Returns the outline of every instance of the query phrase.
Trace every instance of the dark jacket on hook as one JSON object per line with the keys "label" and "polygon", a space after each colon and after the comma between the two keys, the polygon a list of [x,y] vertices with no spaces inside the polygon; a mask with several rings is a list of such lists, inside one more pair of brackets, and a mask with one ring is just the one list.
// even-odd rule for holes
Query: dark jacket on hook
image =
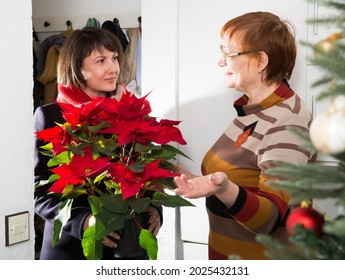
{"label": "dark jacket on hook", "polygon": [[55,101],[57,94],[57,65],[61,46],[62,46],[66,38],[67,38],[73,33],[73,29],[68,29],[58,34],[52,35],[44,40],[41,44],[38,56],[37,65],[37,79],[44,87],[43,100],[43,104],[51,103]]}
{"label": "dark jacket on hook", "polygon": [[114,34],[119,39],[123,49],[123,51],[125,51],[128,44],[129,43],[126,36],[121,27],[119,23],[115,23],[112,21],[108,20],[103,23],[101,28],[102,28],[109,31]]}

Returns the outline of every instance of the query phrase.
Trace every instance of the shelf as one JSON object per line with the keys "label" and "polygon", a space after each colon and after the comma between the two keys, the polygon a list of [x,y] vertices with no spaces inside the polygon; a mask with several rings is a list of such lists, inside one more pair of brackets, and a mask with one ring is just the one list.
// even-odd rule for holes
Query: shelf
{"label": "shelf", "polygon": [[114,14],[110,15],[90,16],[83,16],[61,17],[36,17],[32,18],[33,26],[34,30],[39,33],[42,32],[47,32],[52,33],[65,31],[68,27],[67,23],[68,21],[72,23],[72,29],[80,29],[86,26],[87,20],[92,17],[95,17],[100,23],[101,26],[103,22],[109,20],[113,21],[114,18],[117,18],[122,29],[139,27],[139,23],[138,18],[141,16],[138,14],[119,14],[115,15]]}

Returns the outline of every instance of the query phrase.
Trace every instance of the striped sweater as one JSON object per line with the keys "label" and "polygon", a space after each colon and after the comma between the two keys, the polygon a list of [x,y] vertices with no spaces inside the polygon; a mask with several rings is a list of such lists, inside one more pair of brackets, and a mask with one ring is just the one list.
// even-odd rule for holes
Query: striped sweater
{"label": "striped sweater", "polygon": [[285,81],[268,97],[258,104],[246,105],[247,97],[243,96],[233,104],[237,112],[237,116],[207,153],[202,162],[202,171],[204,175],[219,171],[225,172],[230,180],[240,187],[239,195],[233,206],[229,209],[219,200],[215,196],[207,197],[206,204],[210,224],[209,239],[209,259],[227,259],[231,255],[236,255],[243,259],[266,259],[263,246],[255,241],[256,234],[274,234],[281,231],[284,219],[288,210],[289,196],[283,191],[269,186],[266,182],[273,179],[266,174],[266,170],[273,166],[273,160],[280,160],[304,163],[315,161],[315,155],[301,147],[301,140],[287,128],[293,126],[308,131],[311,121],[311,114],[299,96],[293,92]]}

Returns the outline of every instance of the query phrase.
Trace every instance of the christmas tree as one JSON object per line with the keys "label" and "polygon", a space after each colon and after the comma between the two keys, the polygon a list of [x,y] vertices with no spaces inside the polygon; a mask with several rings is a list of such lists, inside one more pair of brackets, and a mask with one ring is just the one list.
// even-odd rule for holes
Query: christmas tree
{"label": "christmas tree", "polygon": [[328,99],[330,106],[326,111],[319,115],[315,116],[308,134],[304,134],[296,130],[292,131],[302,137],[306,146],[333,157],[336,164],[333,169],[317,163],[313,164],[298,164],[282,162],[277,163],[277,166],[269,170],[270,174],[282,179],[270,183],[274,186],[286,190],[292,198],[291,203],[291,210],[287,217],[286,226],[289,238],[287,242],[277,241],[270,237],[259,235],[257,240],[267,248],[266,255],[272,259],[315,259],[336,260],[345,259],[345,217],[341,214],[330,220],[326,214],[321,212],[314,208],[312,203],[315,199],[320,200],[332,198],[340,209],[345,209],[345,43],[343,39],[345,32],[345,0],[319,0],[319,4],[325,7],[331,13],[322,18],[307,22],[311,24],[315,23],[335,27],[340,30],[316,44],[301,42],[312,50],[314,55],[310,59],[312,63],[318,67],[323,74],[321,78],[313,83],[312,87],[323,88],[317,96],[317,102]]}

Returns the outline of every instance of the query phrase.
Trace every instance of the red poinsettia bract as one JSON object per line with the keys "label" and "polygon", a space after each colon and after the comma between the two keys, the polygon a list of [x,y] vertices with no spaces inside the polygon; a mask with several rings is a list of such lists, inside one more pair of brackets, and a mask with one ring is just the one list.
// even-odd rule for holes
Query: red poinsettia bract
{"label": "red poinsettia bract", "polygon": [[60,126],[56,125],[58,126],[41,131],[35,133],[37,137],[45,142],[50,142],[52,145],[52,150],[54,155],[57,155],[64,151],[68,150],[67,149],[66,147],[70,142],[72,138],[67,132],[65,126]]}
{"label": "red poinsettia bract", "polygon": [[139,173],[135,172],[123,164],[116,164],[109,168],[109,172],[112,176],[113,180],[121,186],[121,191],[123,199],[125,199],[135,195],[139,193],[140,189],[145,187],[150,188],[150,183],[154,183],[157,179],[170,178],[179,175],[158,167],[159,165],[159,161],[149,163],[145,164],[145,167],[143,171]]}
{"label": "red poinsettia bract", "polygon": [[[48,164],[51,168],[53,175],[47,180],[49,191],[61,195],[61,199],[68,202],[59,205],[59,214],[54,221],[54,245],[59,240],[63,226],[67,223],[71,213],[70,205],[81,195],[88,194],[88,203],[97,223],[85,231],[83,238],[83,251],[87,259],[101,259],[102,251],[97,249],[101,246],[101,239],[112,230],[121,228],[123,221],[147,211],[147,205],[175,207],[193,205],[182,197],[165,194],[165,189],[174,189],[173,177],[180,175],[172,172],[173,166],[170,160],[175,160],[177,155],[185,156],[182,152],[168,143],[187,144],[177,126],[181,122],[164,119],[158,121],[155,117],[149,116],[151,108],[146,96],[138,98],[127,90],[119,100],[112,98],[96,98],[91,101],[75,106],[69,104],[59,103],[65,123],[36,133],[37,138],[48,144],[43,146],[44,154],[52,157]],[[153,233],[145,229],[141,229],[140,245],[147,251],[151,259],[157,259],[157,246],[151,246],[158,242]],[[102,225],[103,229],[95,225]]]}
{"label": "red poinsettia bract", "polygon": [[49,191],[62,194],[65,188],[68,184],[77,185],[82,185],[89,178],[93,178],[105,171],[111,164],[108,157],[101,157],[94,160],[93,156],[89,148],[86,148],[84,156],[80,155],[74,155],[69,164],[63,164],[51,170],[60,177],[50,188]]}
{"label": "red poinsettia bract", "polygon": [[[181,122],[164,119],[159,121],[154,117],[149,116],[151,108],[146,96],[139,98],[127,91],[122,96],[120,100],[113,98],[95,98],[93,101],[75,106],[69,104],[59,103],[66,123],[36,133],[37,137],[45,142],[51,142],[52,150],[54,157],[65,151],[71,150],[71,159],[69,163],[64,163],[50,170],[59,176],[50,189],[50,191],[62,194],[66,185],[84,185],[88,179],[93,179],[107,169],[115,182],[121,185],[122,194],[124,199],[134,195],[143,187],[160,178],[174,177],[178,174],[159,168],[160,160],[141,161],[144,166],[143,172],[136,173],[125,165],[133,164],[138,157],[138,152],[134,155],[128,154],[128,146],[138,143],[143,145],[154,144],[162,145],[171,142],[186,144],[179,129],[175,127]],[[109,135],[116,135],[115,143],[111,150],[108,146],[104,146],[110,144]],[[107,148],[109,154],[104,155],[99,151]],[[92,129],[100,124],[97,130]]]}

